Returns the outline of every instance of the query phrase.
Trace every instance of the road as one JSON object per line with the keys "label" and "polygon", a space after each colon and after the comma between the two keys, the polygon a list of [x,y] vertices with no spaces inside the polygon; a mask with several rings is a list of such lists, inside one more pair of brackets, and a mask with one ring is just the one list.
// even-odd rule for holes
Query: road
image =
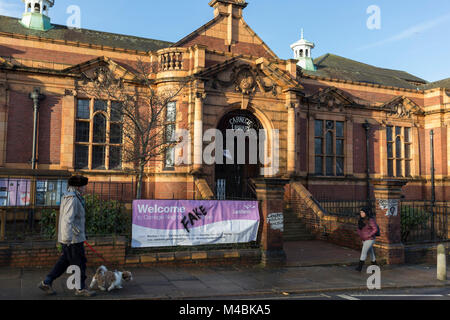
{"label": "road", "polygon": [[430,288],[410,289],[392,290],[394,289],[384,290],[371,290],[356,292],[357,291],[345,292],[322,292],[303,294],[291,294],[287,292],[270,295],[265,295],[226,297],[226,300],[238,300],[243,301],[247,300],[260,301],[268,301],[272,300],[276,301],[289,300],[310,301],[314,300],[327,301],[343,301],[347,300],[358,301],[358,300],[363,301],[378,300],[385,301],[392,300],[415,301],[450,301],[450,288],[441,288]]}

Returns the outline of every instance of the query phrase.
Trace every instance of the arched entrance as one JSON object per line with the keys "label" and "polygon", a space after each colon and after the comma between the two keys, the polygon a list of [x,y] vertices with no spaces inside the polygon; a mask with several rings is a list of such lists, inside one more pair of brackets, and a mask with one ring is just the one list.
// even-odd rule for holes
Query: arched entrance
{"label": "arched entrance", "polygon": [[[223,147],[224,151],[223,164],[216,164],[215,170],[216,188],[216,195],[218,199],[256,199],[256,195],[253,184],[251,182],[251,178],[256,178],[260,176],[261,163],[259,159],[260,146],[259,139],[259,130],[264,128],[259,121],[249,110],[236,110],[228,113],[224,116],[219,123],[218,128],[221,132],[223,136]],[[245,148],[243,144],[239,149],[239,138],[233,135],[234,143],[234,150],[227,150],[227,132],[236,135],[243,134],[245,137]],[[241,160],[245,159],[244,164]],[[256,156],[256,162],[254,161]]]}

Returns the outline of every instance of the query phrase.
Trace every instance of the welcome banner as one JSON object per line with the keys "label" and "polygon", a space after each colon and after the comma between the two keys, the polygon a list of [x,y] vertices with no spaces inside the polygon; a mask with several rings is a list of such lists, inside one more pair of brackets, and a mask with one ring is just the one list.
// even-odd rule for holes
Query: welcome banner
{"label": "welcome banner", "polygon": [[244,243],[256,241],[260,218],[257,201],[208,201],[186,200],[134,200],[133,205],[132,232],[132,248],[179,246],[191,246],[209,244]]}

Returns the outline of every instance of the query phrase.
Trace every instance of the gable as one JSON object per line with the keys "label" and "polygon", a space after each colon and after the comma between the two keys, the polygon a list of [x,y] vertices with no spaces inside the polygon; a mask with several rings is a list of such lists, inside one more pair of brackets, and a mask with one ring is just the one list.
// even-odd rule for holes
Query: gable
{"label": "gable", "polygon": [[117,63],[111,59],[103,56],[98,58],[90,60],[74,66],[62,70],[62,73],[71,74],[84,75],[82,74],[91,75],[94,73],[100,68],[106,67],[111,71],[119,78],[126,80],[132,80],[136,78],[134,74]]}
{"label": "gable", "polygon": [[308,100],[315,104],[331,109],[335,107],[340,107],[340,108],[344,107],[353,106],[358,104],[350,95],[343,91],[335,87],[328,87],[320,90],[314,94],[308,97]]}
{"label": "gable", "polygon": [[247,95],[258,93],[271,96],[276,96],[286,91],[291,90],[301,92],[304,88],[288,73],[280,69],[273,63],[264,58],[261,58],[255,61],[245,59],[242,55],[240,55],[221,63],[208,68],[194,75],[196,78],[204,80],[206,83],[205,87],[214,90],[229,90]]}
{"label": "gable", "polygon": [[424,113],[422,109],[414,102],[407,97],[401,96],[402,97],[397,97],[386,103],[381,107],[389,116],[393,116],[399,118],[410,118],[414,115],[423,115]]}
{"label": "gable", "polygon": [[181,40],[171,46],[174,47],[190,47],[196,45],[201,45],[205,46],[210,50],[214,50],[224,52],[230,52],[236,54],[240,54],[271,59],[279,59],[276,55],[261,39],[245,22],[242,17],[238,18],[220,13],[218,16]]}

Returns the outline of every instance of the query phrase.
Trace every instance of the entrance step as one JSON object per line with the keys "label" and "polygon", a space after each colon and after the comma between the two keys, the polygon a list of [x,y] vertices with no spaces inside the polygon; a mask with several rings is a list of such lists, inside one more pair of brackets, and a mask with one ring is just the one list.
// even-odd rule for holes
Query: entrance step
{"label": "entrance step", "polygon": [[285,209],[284,214],[284,226],[283,239],[285,242],[298,241],[304,241],[311,240],[315,239],[313,235],[307,230],[306,226],[301,219],[297,217],[295,213],[290,209]]}

